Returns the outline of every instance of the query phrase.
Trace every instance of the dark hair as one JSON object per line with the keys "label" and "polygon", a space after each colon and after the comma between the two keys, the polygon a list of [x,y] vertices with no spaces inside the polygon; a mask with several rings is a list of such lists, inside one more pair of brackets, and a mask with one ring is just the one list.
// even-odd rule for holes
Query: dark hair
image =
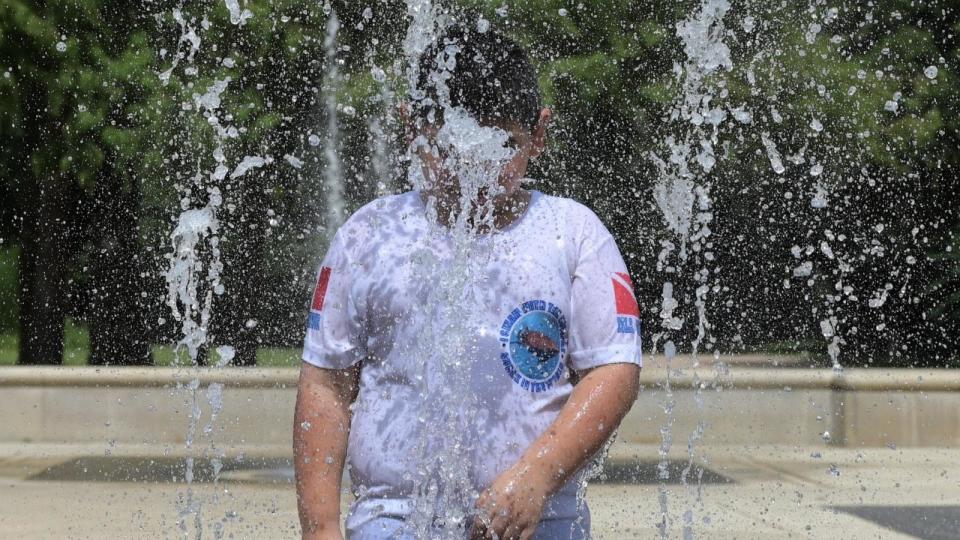
{"label": "dark hair", "polygon": [[[491,29],[481,32],[456,23],[447,28],[441,37],[424,51],[419,60],[418,87],[411,94],[414,109],[421,118],[429,117],[431,112],[439,117],[442,113],[436,89],[441,83],[435,74],[449,73],[445,83],[449,92],[450,105],[463,107],[480,122],[496,124],[513,121],[532,130],[538,121],[541,104],[536,72],[524,49],[515,41]],[[449,68],[449,57],[443,52],[450,46],[458,47],[454,68]]]}

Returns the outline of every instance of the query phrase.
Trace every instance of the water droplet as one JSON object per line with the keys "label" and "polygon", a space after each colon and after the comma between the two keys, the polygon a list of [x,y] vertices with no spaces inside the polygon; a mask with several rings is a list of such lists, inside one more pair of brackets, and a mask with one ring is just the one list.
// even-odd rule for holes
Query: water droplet
{"label": "water droplet", "polygon": [[66,51],[67,49],[67,45],[65,41],[61,41],[56,44],[56,50],[62,53]]}
{"label": "water droplet", "polygon": [[935,79],[938,74],[938,68],[932,65],[927,67],[924,71],[924,75],[929,79]]}
{"label": "water droplet", "polygon": [[731,109],[734,119],[741,123],[746,124],[750,124],[752,121],[752,113],[743,106]]}
{"label": "water droplet", "polygon": [[821,164],[817,163],[812,166],[810,170],[810,175],[815,177],[820,175],[823,171],[823,167]]}
{"label": "water droplet", "polygon": [[558,14],[562,17],[566,17],[568,14],[568,10],[564,8],[560,8],[558,11]]}
{"label": "water droplet", "polygon": [[288,154],[283,157],[291,166],[297,169],[302,168],[303,164],[302,160],[292,155]]}
{"label": "water droplet", "polygon": [[810,204],[812,208],[819,209],[824,208],[828,206],[827,195],[828,195],[825,189],[822,185],[818,184],[816,187],[816,192],[811,200]]}
{"label": "water droplet", "polygon": [[321,140],[320,139],[316,134],[312,134],[308,137],[308,141],[310,145],[315,147],[320,145]]}
{"label": "water droplet", "polygon": [[489,30],[490,26],[490,21],[482,17],[477,20],[477,31],[480,33],[485,33]]}
{"label": "water droplet", "polygon": [[775,144],[772,140],[768,138],[768,134],[765,132],[761,134],[761,140],[767,152],[768,158],[775,173],[782,174],[786,170],[783,164],[781,155],[777,149]]}
{"label": "water droplet", "polygon": [[793,269],[793,275],[796,277],[806,277],[812,274],[813,267],[813,263],[810,261],[805,261],[798,266]]}

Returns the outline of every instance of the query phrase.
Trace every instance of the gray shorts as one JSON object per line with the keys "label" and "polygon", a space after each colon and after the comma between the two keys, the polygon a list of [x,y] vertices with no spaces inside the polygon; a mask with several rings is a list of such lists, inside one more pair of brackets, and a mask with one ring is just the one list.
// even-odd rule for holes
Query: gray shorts
{"label": "gray shorts", "polygon": [[[347,529],[347,540],[420,540],[413,536],[412,532],[404,527],[405,519],[398,517],[380,517],[364,523],[355,529]],[[540,521],[533,538],[535,540],[590,540],[590,519],[589,510],[585,509],[580,519],[546,519]]]}

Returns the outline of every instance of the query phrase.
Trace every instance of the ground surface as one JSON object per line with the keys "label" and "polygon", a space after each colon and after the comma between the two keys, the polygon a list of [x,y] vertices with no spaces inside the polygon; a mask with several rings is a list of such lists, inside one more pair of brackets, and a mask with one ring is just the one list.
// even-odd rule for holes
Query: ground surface
{"label": "ground surface", "polygon": [[[676,483],[685,465],[684,453],[672,452],[671,479],[666,483],[669,538],[683,537],[684,512],[691,511],[694,538],[914,538],[956,538],[960,529],[960,449],[837,448],[825,446],[816,450],[765,446],[759,447],[714,447],[702,449],[708,462],[700,488]],[[0,444],[0,536],[7,538],[183,538],[178,526],[177,499],[186,496],[186,485],[172,480],[182,477],[181,449],[131,446]],[[210,484],[208,462],[198,461],[198,482],[193,485],[194,494],[203,500],[202,515],[206,538],[216,537],[216,527],[228,538],[296,538],[299,532],[288,456],[285,449],[260,447],[229,450],[219,485]],[[620,445],[611,453],[605,482],[591,485],[588,496],[596,539],[657,538],[660,510],[656,447]]]}

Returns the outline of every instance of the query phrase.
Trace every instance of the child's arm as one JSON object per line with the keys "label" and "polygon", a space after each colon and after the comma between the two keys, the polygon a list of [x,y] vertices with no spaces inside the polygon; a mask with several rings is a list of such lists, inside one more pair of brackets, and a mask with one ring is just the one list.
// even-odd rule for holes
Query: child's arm
{"label": "child's arm", "polygon": [[603,365],[581,373],[582,377],[573,389],[569,398],[550,427],[526,450],[517,463],[502,473],[477,501],[478,517],[472,538],[492,538],[495,532],[499,538],[531,538],[537,526],[546,499],[555,492],[602,447],[631,407],[638,395],[640,366],[633,364],[618,363]]}
{"label": "child's arm", "polygon": [[319,368],[304,362],[301,367],[295,413],[293,437],[294,460],[298,506],[303,539],[341,539],[340,520],[340,491],[350,425],[350,405],[357,395],[359,366],[340,370]]}

